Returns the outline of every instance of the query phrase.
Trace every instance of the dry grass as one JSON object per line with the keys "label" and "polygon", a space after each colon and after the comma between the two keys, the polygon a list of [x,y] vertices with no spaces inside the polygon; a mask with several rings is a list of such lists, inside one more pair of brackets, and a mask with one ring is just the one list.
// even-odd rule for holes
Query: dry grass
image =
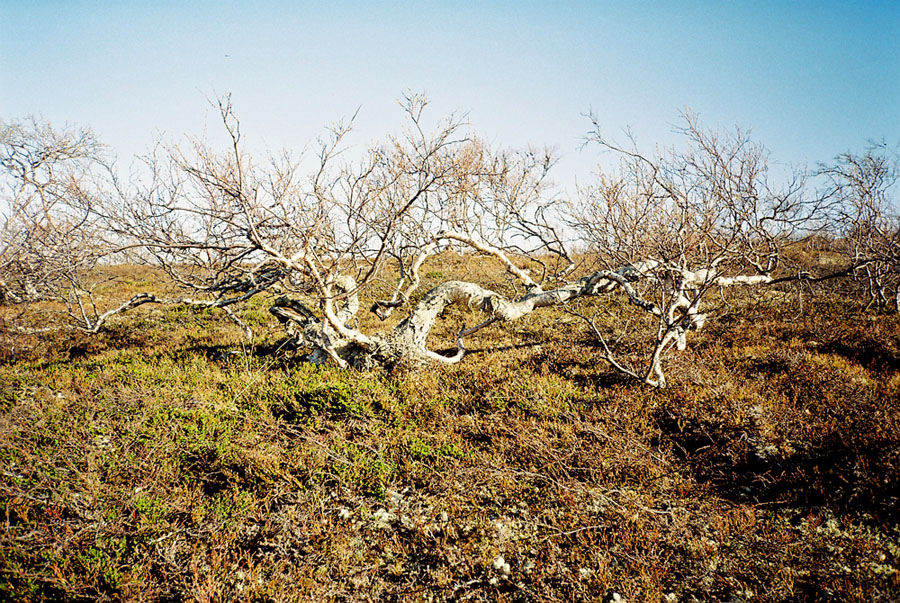
{"label": "dry grass", "polygon": [[[548,311],[503,329],[487,328],[471,346],[477,350],[458,365],[410,374],[362,373],[305,365],[285,346],[261,299],[246,312],[259,334],[253,346],[241,346],[237,329],[218,314],[147,308],[119,319],[110,331],[90,339],[57,332],[27,337],[4,331],[0,369],[0,598],[7,600],[386,601],[543,601],[610,600],[615,592],[628,601],[889,601],[900,593],[900,321],[895,315],[874,315],[824,295],[799,315],[790,303],[749,304],[706,328],[670,366],[671,388],[660,392],[624,381],[603,365],[585,327],[563,312]],[[449,263],[424,275],[435,282],[474,269]],[[454,311],[445,332],[473,318]],[[129,292],[151,275],[142,274],[123,287]]]}

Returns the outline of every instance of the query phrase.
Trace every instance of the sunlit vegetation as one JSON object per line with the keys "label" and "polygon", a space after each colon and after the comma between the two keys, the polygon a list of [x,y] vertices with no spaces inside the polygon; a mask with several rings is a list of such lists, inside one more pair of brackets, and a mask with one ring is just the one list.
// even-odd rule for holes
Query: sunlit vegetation
{"label": "sunlit vegetation", "polygon": [[[510,328],[488,327],[473,337],[467,362],[413,371],[361,371],[309,364],[290,344],[274,317],[262,311],[251,343],[222,315],[171,308],[138,308],[95,337],[56,331],[24,335],[12,329],[13,307],[5,306],[0,385],[2,599],[11,600],[457,600],[560,601],[622,598],[631,601],[748,600],[886,600],[900,589],[900,500],[900,322],[896,314],[874,312],[832,288],[806,292],[801,313],[795,287],[765,298],[734,297],[729,311],[670,360],[677,378],[665,391],[641,386],[600,362],[603,350],[586,322],[557,308],[531,315]],[[462,263],[449,256],[440,261],[441,279],[484,269],[485,258]],[[469,318],[460,310],[449,316],[434,346],[453,346],[456,329]],[[118,268],[128,287],[153,285],[152,272]],[[624,354],[641,352],[637,340],[619,342]]]}

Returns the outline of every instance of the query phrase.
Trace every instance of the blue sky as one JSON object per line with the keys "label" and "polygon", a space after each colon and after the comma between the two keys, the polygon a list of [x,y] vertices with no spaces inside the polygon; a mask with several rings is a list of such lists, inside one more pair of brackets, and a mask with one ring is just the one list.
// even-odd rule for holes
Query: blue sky
{"label": "blue sky", "polygon": [[871,138],[900,144],[900,2],[723,2],[275,2],[109,2],[0,0],[0,117],[13,120],[34,113],[57,124],[90,125],[106,143],[125,156],[147,150],[159,130],[171,137],[202,132],[211,96],[231,91],[246,137],[255,148],[301,148],[323,132],[322,127],[359,109],[359,144],[397,129],[402,118],[396,101],[406,89],[426,93],[433,101],[435,116],[457,109],[467,112],[478,132],[497,144],[552,144],[565,156],[556,179],[564,184],[585,176],[597,158],[596,149],[578,150],[589,124],[582,113],[596,112],[606,132],[615,136],[631,125],[642,145],[669,144],[680,107],[692,107],[709,126],[746,126],[781,162],[799,164],[822,162],[845,150],[862,150]]}

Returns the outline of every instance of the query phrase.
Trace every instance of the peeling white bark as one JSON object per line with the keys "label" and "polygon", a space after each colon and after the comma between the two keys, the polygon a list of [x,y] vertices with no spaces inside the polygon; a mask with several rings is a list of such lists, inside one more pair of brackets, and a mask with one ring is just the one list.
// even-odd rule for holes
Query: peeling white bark
{"label": "peeling white bark", "polygon": [[162,298],[150,293],[140,293],[118,306],[91,318],[80,298],[76,299],[81,310],[81,320],[79,320],[78,328],[85,333],[97,334],[112,317],[126,312],[145,304],[174,305],[184,305],[202,308],[221,308],[241,329],[242,333],[248,340],[252,339],[253,333],[232,310],[230,306],[242,302],[259,293],[261,289],[253,289],[239,296],[209,300],[196,299],[184,297],[174,298]]}
{"label": "peeling white bark", "polygon": [[[501,250],[454,232],[444,231],[434,237],[460,241],[495,257],[528,288],[524,295],[512,299],[474,283],[462,281],[447,281],[428,291],[406,318],[385,335],[365,335],[350,326],[359,308],[355,280],[342,275],[328,284],[328,291],[337,290],[340,301],[325,300],[321,306],[323,317],[318,319],[311,311],[290,300],[277,303],[273,311],[299,343],[313,349],[310,359],[314,362],[332,361],[341,366],[360,366],[437,363],[448,364],[459,362],[466,354],[464,339],[488,325],[515,321],[541,308],[564,305],[576,299],[616,291],[623,293],[629,302],[657,319],[657,335],[644,370],[638,371],[623,364],[615,358],[592,321],[588,320],[603,343],[605,359],[617,370],[652,386],[665,387],[666,379],[662,366],[664,357],[672,349],[685,350],[689,331],[703,329],[708,317],[699,309],[703,293],[711,287],[766,284],[773,281],[768,275],[719,276],[715,267],[694,271],[680,269],[656,260],[642,261],[613,271],[602,270],[545,292],[525,270],[515,265]],[[472,327],[464,327],[457,335],[455,354],[443,355],[428,348],[429,335],[442,314],[450,305],[459,305],[484,314],[484,320]],[[437,246],[433,244],[423,250],[411,265],[389,302],[376,302],[372,309],[383,318],[407,300],[420,282],[418,271]],[[635,286],[642,281],[651,281],[668,293],[653,301],[644,298]]]}
{"label": "peeling white bark", "polygon": [[[645,263],[615,271],[601,271],[547,292],[528,279],[534,285],[523,297],[511,299],[477,284],[463,281],[448,281],[430,290],[403,321],[385,336],[365,336],[345,324],[354,315],[359,305],[354,295],[347,296],[339,310],[335,310],[327,299],[323,306],[325,321],[318,319],[309,310],[290,300],[280,300],[272,310],[286,325],[288,331],[298,342],[314,349],[311,359],[318,362],[330,357],[342,366],[349,364],[356,365],[436,362],[455,363],[465,356],[464,338],[493,323],[515,321],[541,308],[561,305],[580,297],[597,295],[618,288],[626,294],[631,303],[656,316],[663,317],[663,312],[655,304],[643,299],[631,284],[643,277],[657,264]],[[430,332],[445,309],[455,303],[485,314],[487,319],[473,327],[465,328],[457,335],[457,352],[451,356],[444,356],[429,349],[427,343]],[[344,292],[351,291],[355,286],[351,279],[335,281],[335,286]]]}
{"label": "peeling white bark", "polygon": [[520,268],[513,263],[504,252],[500,249],[457,232],[444,230],[437,234],[435,238],[438,240],[443,239],[455,240],[466,244],[477,250],[487,254],[492,255],[499,259],[509,271],[517,277],[530,289],[535,289],[539,290],[540,286],[533,280],[527,270]]}
{"label": "peeling white bark", "polygon": [[408,303],[410,297],[418,288],[421,281],[419,271],[424,262],[432,255],[437,247],[437,243],[433,242],[425,247],[416,257],[411,265],[408,273],[404,273],[397,285],[391,299],[387,301],[375,301],[370,310],[382,320],[386,320],[392,313],[394,309]]}

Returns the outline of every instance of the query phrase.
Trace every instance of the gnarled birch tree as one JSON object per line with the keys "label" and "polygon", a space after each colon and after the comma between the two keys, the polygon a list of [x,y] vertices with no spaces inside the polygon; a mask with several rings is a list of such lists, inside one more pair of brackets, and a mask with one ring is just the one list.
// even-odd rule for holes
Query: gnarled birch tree
{"label": "gnarled birch tree", "polygon": [[[228,143],[220,150],[199,138],[182,145],[160,144],[144,161],[141,172],[82,193],[77,178],[66,179],[66,206],[83,212],[12,213],[8,225],[27,213],[32,224],[78,224],[79,257],[151,265],[168,276],[172,296],[144,292],[101,309],[81,284],[72,314],[80,330],[97,333],[114,316],[145,304],[178,304],[222,310],[252,336],[240,318],[240,306],[257,295],[271,296],[271,311],[297,346],[307,349],[311,361],[357,366],[459,362],[466,354],[465,339],[487,326],[509,323],[548,306],[565,306],[588,320],[611,367],[652,386],[665,387],[664,358],[674,349],[685,349],[689,332],[704,327],[710,291],[772,283],[784,261],[783,249],[808,224],[816,207],[803,197],[804,177],[796,172],[776,187],[770,177],[766,154],[740,130],[725,136],[701,129],[695,117],[685,115],[685,149],[646,157],[633,146],[620,148],[601,135],[597,119],[590,140],[621,157],[619,170],[602,173],[572,201],[558,197],[548,180],[555,158],[546,149],[497,150],[474,135],[460,115],[435,122],[426,117],[427,99],[413,94],[404,99],[405,127],[400,133],[351,157],[346,144],[353,121],[333,125],[313,156],[296,158],[285,152],[260,162],[245,151],[241,128],[227,96],[218,105]],[[579,300],[613,296],[626,300],[654,325],[643,364],[629,363],[616,353],[609,334],[575,305]],[[448,251],[487,256],[510,283],[500,291],[488,282],[447,281],[421,293],[422,267]],[[449,306],[458,305],[480,314],[457,333],[455,353],[437,353],[428,336]],[[41,189],[21,179],[13,207],[32,207],[42,197]],[[367,309],[386,324],[384,329],[363,329],[359,314]],[[15,173],[16,158],[10,153],[3,166]],[[387,322],[395,311],[405,315],[392,326]],[[16,251],[3,257],[21,260],[26,255]],[[3,295],[20,295],[7,284]],[[69,154],[87,160],[91,153]],[[26,273],[17,267],[3,274]],[[18,239],[5,237],[7,248]]]}
{"label": "gnarled birch tree", "polygon": [[831,223],[837,250],[845,256],[847,263],[854,268],[854,276],[862,283],[869,300],[867,307],[873,305],[884,307],[892,300],[895,310],[900,312],[900,213],[893,195],[899,174],[896,156],[892,157],[884,145],[874,145],[862,154],[845,153],[837,157],[832,165],[820,166],[819,174],[825,178],[825,197],[833,202],[833,217]]}
{"label": "gnarled birch tree", "polygon": [[655,334],[644,366],[631,366],[616,356],[609,343],[616,334],[602,331],[593,319],[580,312],[596,334],[604,350],[604,357],[618,370],[651,385],[665,387],[663,359],[672,349],[685,350],[689,332],[701,329],[709,318],[705,308],[710,293],[731,287],[772,284],[785,261],[784,248],[812,225],[819,203],[804,196],[805,175],[801,172],[783,173],[778,184],[773,183],[765,150],[740,129],[724,134],[702,128],[694,114],[684,112],[681,130],[685,147],[647,156],[634,145],[620,146],[603,136],[597,118],[588,140],[621,158],[618,170],[598,174],[596,184],[582,189],[570,221],[598,262],[607,271],[624,266],[631,289],[620,286],[651,323]]}
{"label": "gnarled birch tree", "polygon": [[22,121],[0,122],[0,278],[0,302],[19,304],[40,301],[63,302],[71,319],[78,323],[83,321],[93,300],[91,291],[101,278],[95,270],[99,261],[108,254],[110,249],[96,212],[99,201],[97,178],[100,172],[103,148],[89,130],[66,129],[60,130],[32,118]]}

